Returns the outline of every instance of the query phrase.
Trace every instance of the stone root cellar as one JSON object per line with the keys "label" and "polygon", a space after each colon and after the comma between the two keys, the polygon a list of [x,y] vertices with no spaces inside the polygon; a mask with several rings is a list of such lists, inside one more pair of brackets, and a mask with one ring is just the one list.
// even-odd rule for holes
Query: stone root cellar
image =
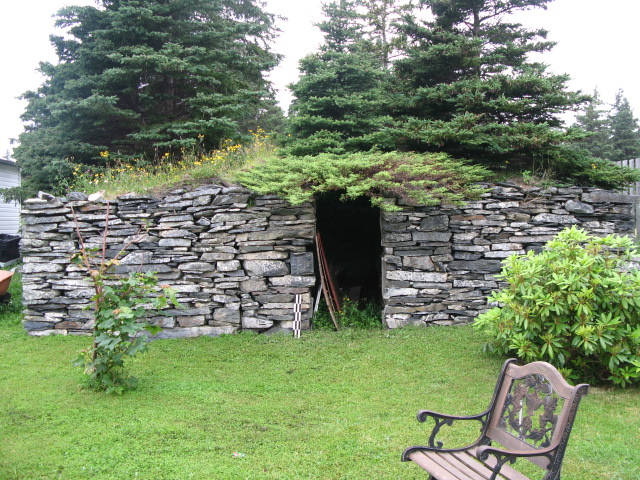
{"label": "stone root cellar", "polygon": [[[293,206],[274,196],[256,195],[239,186],[206,185],[195,188],[176,189],[161,198],[132,194],[124,195],[110,203],[108,255],[115,252],[146,224],[147,231],[137,236],[115,272],[154,271],[161,281],[174,287],[184,308],[164,310],[151,320],[164,328],[159,338],[170,338],[233,333],[241,329],[269,331],[291,330],[295,295],[302,295],[302,328],[309,328],[317,280],[313,244],[316,227],[323,233],[326,222],[316,222],[316,205]],[[566,226],[578,225],[596,234],[634,234],[634,197],[591,188],[541,188],[502,184],[493,186],[483,198],[460,207],[414,207],[400,204],[402,211],[358,216],[377,223],[378,235],[363,230],[361,242],[380,241],[374,268],[358,267],[370,277],[361,279],[364,290],[376,284],[383,307],[382,321],[388,328],[416,325],[467,323],[487,307],[486,296],[499,286],[494,275],[501,270],[501,260],[514,253],[537,249]],[[99,245],[105,224],[106,201],[89,202],[85,195],[74,193],[65,198],[27,199],[22,206],[23,232],[22,244],[25,317],[24,328],[32,335],[88,333],[92,327],[92,312],[85,309],[93,293],[83,271],[69,260],[77,248],[73,207],[82,235],[90,245]]]}

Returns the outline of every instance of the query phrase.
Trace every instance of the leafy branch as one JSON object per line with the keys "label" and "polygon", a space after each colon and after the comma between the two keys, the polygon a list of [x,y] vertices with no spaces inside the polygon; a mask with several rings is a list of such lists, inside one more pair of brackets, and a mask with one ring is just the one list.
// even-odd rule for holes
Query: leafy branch
{"label": "leafy branch", "polygon": [[72,209],[80,250],[72,255],[72,262],[84,268],[89,276],[95,293],[92,298],[95,318],[93,330],[93,344],[82,351],[73,364],[84,367],[84,373],[88,376],[89,384],[93,389],[110,393],[122,394],[126,390],[135,388],[137,381],[134,377],[127,375],[124,369],[124,360],[146,350],[148,341],[145,331],[152,335],[158,333],[162,328],[149,324],[145,319],[153,312],[165,308],[169,305],[179,306],[174,292],[168,285],[158,285],[156,275],[151,272],[134,272],[123,278],[111,272],[113,268],[120,264],[120,259],[130,246],[138,240],[144,228],[143,227],[123,245],[113,258],[107,258],[107,242],[109,231],[110,204],[107,202],[104,227],[100,247],[89,247],[82,236],[75,211]]}

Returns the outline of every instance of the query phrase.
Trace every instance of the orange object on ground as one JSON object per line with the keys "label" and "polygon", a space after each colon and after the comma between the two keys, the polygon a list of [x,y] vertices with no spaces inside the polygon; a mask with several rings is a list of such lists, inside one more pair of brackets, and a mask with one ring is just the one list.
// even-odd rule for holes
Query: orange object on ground
{"label": "orange object on ground", "polygon": [[4,296],[7,291],[11,282],[11,278],[13,277],[14,273],[15,272],[9,271],[0,270],[0,296]]}

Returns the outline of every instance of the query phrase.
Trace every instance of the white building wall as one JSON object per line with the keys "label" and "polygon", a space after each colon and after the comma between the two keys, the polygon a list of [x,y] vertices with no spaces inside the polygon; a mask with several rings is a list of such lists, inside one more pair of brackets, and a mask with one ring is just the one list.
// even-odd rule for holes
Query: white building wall
{"label": "white building wall", "polygon": [[[6,203],[0,200],[0,233],[13,234],[19,233],[20,206],[18,202],[12,202]],[[0,163],[0,188],[14,187],[20,185],[20,172],[17,167]]]}

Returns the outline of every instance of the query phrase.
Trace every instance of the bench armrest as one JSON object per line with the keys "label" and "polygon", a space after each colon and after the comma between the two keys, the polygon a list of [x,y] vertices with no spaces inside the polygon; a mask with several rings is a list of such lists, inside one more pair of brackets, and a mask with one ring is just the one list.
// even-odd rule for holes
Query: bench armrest
{"label": "bench armrest", "polygon": [[451,421],[460,420],[477,420],[482,421],[482,418],[487,416],[489,412],[489,409],[477,415],[463,416],[459,416],[446,414],[428,410],[420,410],[417,415],[417,420],[420,422],[425,422],[428,417],[436,419],[450,419]]}
{"label": "bench armrest", "polygon": [[[417,415],[418,422],[425,422],[427,418],[433,418],[435,422],[428,441],[428,446],[415,446],[407,448],[403,453],[402,458],[403,461],[408,461],[410,453],[420,450],[449,451],[461,451],[478,444],[482,437],[490,410],[487,410],[479,414],[466,416],[451,415],[427,410],[420,410]],[[481,433],[479,438],[473,443],[464,447],[453,449],[443,449],[443,443],[439,441],[436,442],[436,437],[443,425],[451,426],[454,421],[465,421],[467,420],[473,420],[481,422]]]}

